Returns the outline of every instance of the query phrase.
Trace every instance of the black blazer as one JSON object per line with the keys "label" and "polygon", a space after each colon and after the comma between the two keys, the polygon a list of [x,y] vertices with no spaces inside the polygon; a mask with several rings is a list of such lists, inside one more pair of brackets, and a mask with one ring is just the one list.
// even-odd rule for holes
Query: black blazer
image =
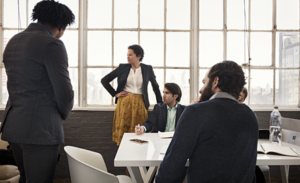
{"label": "black blazer", "polygon": [[64,134],[62,121],[67,119],[73,106],[74,94],[69,76],[68,67],[68,58],[65,46],[61,40],[54,37],[45,26],[36,23],[32,23],[22,32],[17,34],[8,42],[3,55],[3,60],[8,78],[7,85],[9,94],[9,98],[2,118],[1,131],[3,132],[2,139],[9,142],[30,144],[47,145],[51,145],[64,143]]}
{"label": "black blazer", "polygon": [[[122,91],[125,87],[129,73],[131,68],[131,64],[120,64],[119,67],[114,70],[101,79],[101,83],[105,88],[111,95],[113,97],[118,93]],[[149,81],[151,82],[153,89],[154,92],[156,96],[157,103],[162,103],[162,97],[160,92],[158,83],[156,81],[156,77],[153,71],[153,70],[152,66],[141,63],[141,65],[140,63],[143,79],[143,84],[142,89],[144,101],[147,110],[150,104],[149,105],[148,89],[147,91]],[[118,77],[118,84],[117,91],[109,84],[114,78]],[[117,104],[118,97],[117,99],[116,97],[115,102]]]}
{"label": "black blazer", "polygon": [[[159,131],[164,132],[166,127],[167,119],[168,111],[167,113],[167,108],[166,104],[160,103],[155,105],[153,110],[151,114],[150,114],[148,118],[143,124],[146,128],[146,132],[152,131],[153,132],[157,132]],[[186,106],[179,104],[178,103],[177,107],[175,125],[175,129],[179,118],[184,110]]]}

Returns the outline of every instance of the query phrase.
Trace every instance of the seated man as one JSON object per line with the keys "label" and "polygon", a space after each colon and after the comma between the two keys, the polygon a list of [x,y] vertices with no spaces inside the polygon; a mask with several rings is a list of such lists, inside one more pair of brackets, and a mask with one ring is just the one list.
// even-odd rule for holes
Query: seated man
{"label": "seated man", "polygon": [[247,89],[248,88],[243,87],[243,88],[238,98],[238,102],[241,103],[243,103],[247,97],[248,94]]}
{"label": "seated man", "polygon": [[168,132],[175,131],[176,126],[178,120],[182,113],[185,108],[185,106],[178,103],[180,100],[182,95],[180,87],[177,84],[173,83],[166,83],[163,92],[163,104],[161,103],[156,104],[152,112],[148,118],[143,124],[142,126],[136,126],[135,129],[136,134],[140,135],[144,133],[145,132],[157,132],[159,131],[164,132]]}
{"label": "seated man", "polygon": [[224,61],[214,65],[206,75],[203,81],[204,85],[200,91],[201,95],[201,99],[199,103],[187,106],[185,110],[178,121],[177,128],[163,160],[160,166],[158,174],[156,177],[156,183],[167,183],[165,182],[180,183],[183,181],[184,177],[182,173],[185,169],[185,164],[189,159],[189,165],[187,173],[187,178],[189,183],[200,182],[215,182],[230,183],[234,182],[243,183],[252,183],[255,179],[255,169],[257,154],[258,128],[258,122],[255,113],[246,105],[241,105],[236,101],[245,83],[245,77],[242,68],[234,62],[230,61]]}

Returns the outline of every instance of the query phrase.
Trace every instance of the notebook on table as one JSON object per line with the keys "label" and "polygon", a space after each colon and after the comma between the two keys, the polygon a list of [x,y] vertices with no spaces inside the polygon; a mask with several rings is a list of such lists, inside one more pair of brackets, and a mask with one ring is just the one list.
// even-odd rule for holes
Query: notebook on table
{"label": "notebook on table", "polygon": [[258,142],[257,147],[257,152],[264,153],[264,154],[273,153],[281,155],[290,156],[292,156],[299,157],[299,153],[294,149],[286,146],[281,146],[275,145],[268,143],[259,144]]}
{"label": "notebook on table", "polygon": [[159,134],[160,138],[172,138],[174,134],[174,132],[162,132],[158,131],[158,136]]}

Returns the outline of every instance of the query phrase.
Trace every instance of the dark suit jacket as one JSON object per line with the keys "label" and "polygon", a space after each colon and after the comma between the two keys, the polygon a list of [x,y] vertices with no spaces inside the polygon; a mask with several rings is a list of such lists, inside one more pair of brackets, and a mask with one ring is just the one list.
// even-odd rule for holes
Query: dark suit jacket
{"label": "dark suit jacket", "polygon": [[[129,73],[131,68],[131,64],[120,64],[119,67],[114,70],[103,78],[102,77],[101,82],[102,84],[105,88],[111,95],[113,97],[118,93],[122,91],[125,87]],[[162,97],[160,92],[158,83],[156,81],[156,77],[153,71],[153,70],[152,66],[141,63],[141,65],[140,63],[143,79],[143,84],[142,89],[144,101],[147,110],[150,104],[149,105],[148,89],[147,91],[149,81],[151,82],[153,89],[154,92],[156,96],[157,103],[162,103]],[[118,77],[118,84],[117,91],[109,84],[114,78]],[[118,98],[116,98],[114,103],[117,103]]]}
{"label": "dark suit jacket", "polygon": [[[146,121],[142,125],[146,127],[146,132],[152,131],[153,132],[157,132],[159,131],[164,132],[166,127],[168,113],[166,104],[160,103],[159,103],[155,105],[153,110]],[[186,106],[179,104],[178,103],[177,107],[175,125],[175,129],[179,118],[184,110]]]}
{"label": "dark suit jacket", "polygon": [[3,60],[8,78],[7,85],[9,96],[1,125],[2,139],[9,142],[30,144],[47,145],[59,144],[64,142],[64,133],[62,124],[62,120],[66,120],[73,106],[73,100],[74,96],[68,70],[68,56],[64,45],[62,41],[54,37],[45,26],[35,23],[31,23],[27,29],[13,37],[8,43],[3,55]]}
{"label": "dark suit jacket", "polygon": [[182,183],[184,178],[183,173],[186,173],[185,164],[189,158],[189,165],[187,173],[187,178],[188,182],[214,182],[230,183],[234,182],[239,183],[252,183],[255,176],[255,168],[257,156],[258,122],[255,114],[246,104],[240,104],[235,100],[227,98],[214,98],[214,99],[191,105],[186,107],[180,118],[174,135],[163,160],[160,166],[158,174],[156,177],[156,183],[164,183],[168,182],[177,183]]}

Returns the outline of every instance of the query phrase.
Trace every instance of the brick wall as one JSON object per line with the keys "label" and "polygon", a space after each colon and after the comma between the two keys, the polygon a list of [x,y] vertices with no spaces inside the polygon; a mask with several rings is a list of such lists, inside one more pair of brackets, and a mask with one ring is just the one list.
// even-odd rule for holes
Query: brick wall
{"label": "brick wall", "polygon": [[[114,158],[118,149],[118,148],[114,142],[112,142],[112,127],[114,111],[72,111],[67,121],[63,123],[64,128],[65,132],[65,143],[60,146],[61,158],[57,166],[56,171],[55,178],[69,178],[69,173],[68,164],[66,155],[63,149],[64,146],[69,145],[78,147],[101,153],[106,163],[108,171],[116,175],[125,174],[125,168],[120,168],[114,167]],[[260,111],[255,112],[257,116],[259,121],[259,125],[260,129],[268,129],[270,112]],[[281,116],[291,118],[300,119],[300,112],[296,111],[290,112],[285,111],[281,111]],[[278,176],[275,172],[279,172],[279,167],[272,166],[271,170],[271,175],[274,176]],[[299,170],[294,166],[290,171],[290,175],[299,174]],[[0,111],[0,116],[2,119],[3,112],[4,111]],[[273,175],[272,170],[276,170],[275,171]]]}

